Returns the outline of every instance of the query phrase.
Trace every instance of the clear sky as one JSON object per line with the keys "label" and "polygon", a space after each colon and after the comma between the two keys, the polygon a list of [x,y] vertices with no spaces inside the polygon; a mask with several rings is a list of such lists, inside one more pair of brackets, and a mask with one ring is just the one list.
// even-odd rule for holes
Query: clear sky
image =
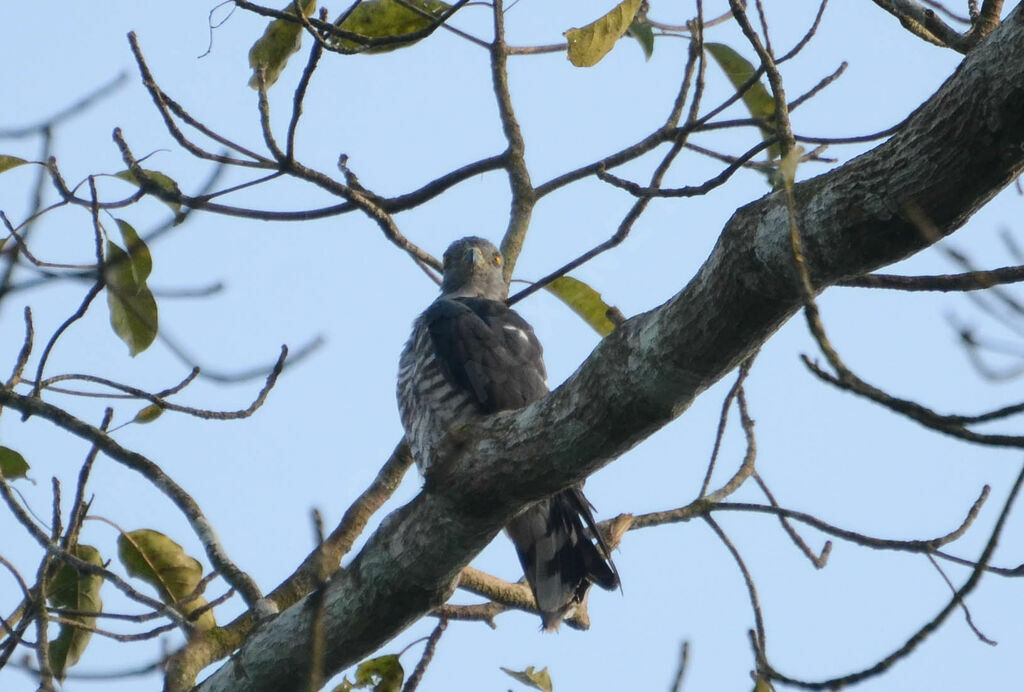
{"label": "clear sky", "polygon": [[[311,509],[318,508],[332,527],[402,436],[393,393],[397,359],[414,317],[435,295],[436,287],[366,219],[353,215],[301,223],[268,223],[199,213],[152,244],[154,289],[167,291],[223,284],[222,291],[200,300],[159,296],[161,328],[211,371],[237,372],[274,361],[282,342],[294,348],[322,336],[325,345],[284,375],[262,410],[245,421],[207,422],[169,413],[150,425],[127,425],[115,438],[149,456],[196,498],[215,525],[228,552],[267,592],[288,575],[312,546]],[[239,10],[209,36],[209,3],[58,2],[5,4],[0,57],[0,129],[38,121],[125,70],[129,77],[122,89],[56,131],[55,154],[67,180],[125,168],[109,133],[119,126],[138,156],[195,192],[212,170],[176,147],[137,77],[125,34],[134,30],[159,84],[204,123],[258,150],[262,145],[246,55],[267,21]],[[557,690],[662,690],[669,686],[683,639],[691,644],[686,690],[749,690],[751,609],[739,570],[705,523],[697,521],[628,534],[616,556],[624,592],[591,594],[591,631],[541,634],[538,617],[516,612],[499,616],[494,632],[480,623],[451,623],[420,690],[518,690],[500,668],[549,667]],[[759,469],[782,505],[875,537],[925,540],[955,529],[986,482],[993,491],[973,530],[950,551],[976,559],[1021,463],[1020,454],[951,441],[822,384],[807,373],[797,356],[817,353],[802,319],[793,319],[764,346],[746,387],[756,425]],[[409,191],[446,171],[503,150],[485,50],[444,31],[414,46],[384,55],[325,56],[310,88],[297,141],[298,159],[331,174],[341,153],[364,185],[382,196]],[[769,657],[785,673],[812,680],[861,669],[896,648],[946,604],[951,591],[924,557],[835,543],[827,568],[815,570],[768,515],[718,515],[757,582],[766,623]],[[638,141],[662,122],[678,87],[688,43],[680,38],[662,38],[647,63],[637,43],[625,39],[594,69],[574,69],[561,53],[511,59],[511,87],[535,184]],[[987,383],[972,370],[945,317],[952,315],[995,337],[1020,343],[962,296],[882,293],[836,287],[820,298],[826,327],[846,361],[868,381],[946,412],[978,412],[1016,401],[1020,383]],[[868,0],[834,0],[816,37],[783,71],[790,99],[808,90],[845,60],[850,66],[838,82],[792,114],[794,131],[805,135],[848,136],[879,131],[904,119],[953,72],[961,56],[921,42]],[[621,247],[575,272],[629,316],[654,308],[680,290],[701,264],[734,209],[768,192],[762,175],[744,170],[707,198],[654,201]],[[862,687],[872,690],[1012,689],[1018,686],[1024,602],[1014,581],[988,575],[968,601],[975,624],[999,646],[983,645],[957,613],[910,658]],[[729,374],[679,419],[588,480],[587,491],[601,518],[673,508],[693,500],[704,474]],[[633,198],[592,178],[546,197],[537,208],[516,276],[535,280],[612,234]],[[55,349],[46,373],[82,371],[157,390],[179,381],[190,369],[159,342],[133,360],[113,334],[102,297]],[[502,173],[473,177],[425,207],[396,217],[403,233],[436,256],[456,237],[477,233],[498,242],[507,222],[508,192]],[[162,530],[199,557],[203,550],[172,503],[134,473],[101,456],[89,487],[97,495],[91,511],[124,527]],[[50,516],[50,476],[59,476],[69,497],[87,446],[37,419],[24,423],[10,412],[0,420],[0,440],[28,458],[36,485],[18,483],[26,502],[43,518]],[[556,300],[542,291],[517,306],[543,342],[552,384],[564,381],[589,354],[599,337]],[[0,306],[0,370],[7,371],[22,343],[21,306],[31,304],[39,344],[75,309],[85,288],[71,281],[13,295]],[[613,3],[521,1],[507,12],[509,41],[516,45],[548,44],[600,14]],[[947,242],[986,268],[1014,263],[997,234],[1019,232],[1022,198],[1011,188]],[[94,236],[87,212],[63,208],[45,218],[31,241],[35,254],[54,262],[89,263]],[[114,671],[149,662],[181,642],[173,633],[159,642],[120,644],[96,636],[74,673]],[[239,194],[234,203],[271,209],[306,209],[338,202],[312,186],[283,182]],[[817,2],[766,2],[776,52],[787,51],[810,25]],[[200,379],[178,401],[206,408],[243,409],[260,386],[259,380],[227,386]],[[34,575],[37,548],[5,510],[0,512],[0,554]],[[25,167],[0,175],[0,206],[16,224],[23,218],[36,170]],[[521,576],[511,545],[500,537],[472,564],[509,580]],[[302,52],[270,93],[274,128],[283,135]],[[668,176],[668,186],[700,183],[720,165],[687,153]],[[756,131],[739,130],[696,137],[692,142],[738,155],[756,141]],[[743,437],[733,414],[715,479],[724,481],[743,458]],[[70,691],[159,689],[158,676],[113,681],[67,680]],[[169,210],[148,200],[120,214],[143,233],[167,221]],[[1019,565],[1024,528],[1018,509],[992,562]],[[894,268],[916,274],[958,271],[940,251],[931,250]],[[114,529],[93,520],[81,535],[117,567]],[[97,424],[104,403],[50,393],[48,399]],[[680,24],[693,15],[693,3],[652,2],[652,18]],[[489,9],[470,6],[453,23],[487,38]],[[707,37],[754,57],[732,22],[708,29]],[[732,93],[721,71],[709,64],[706,110]],[[21,598],[14,580],[0,570],[0,613],[7,615]],[[436,624],[427,617],[381,649],[396,653]],[[0,153],[38,158],[39,140],[0,140]],[[32,690],[31,677],[10,667],[0,672],[0,690]],[[395,509],[416,494],[421,480],[412,470],[384,511]],[[656,159],[644,158],[615,172],[645,181]],[[108,608],[122,613],[132,607],[109,585],[102,593]],[[834,147],[825,154],[843,163],[872,145]],[[115,423],[128,421],[140,406],[117,401]],[[237,597],[217,611],[222,624],[241,610]],[[797,172],[804,179],[836,164],[808,164]],[[113,197],[128,187],[105,179],[100,189]],[[755,487],[745,487],[734,499],[761,502]],[[824,536],[801,527],[811,547],[820,548]],[[958,587],[969,571],[945,565]],[[719,0],[705,3],[708,17],[728,8]],[[420,652],[416,647],[402,658],[410,671]],[[231,171],[222,184],[247,180]]]}

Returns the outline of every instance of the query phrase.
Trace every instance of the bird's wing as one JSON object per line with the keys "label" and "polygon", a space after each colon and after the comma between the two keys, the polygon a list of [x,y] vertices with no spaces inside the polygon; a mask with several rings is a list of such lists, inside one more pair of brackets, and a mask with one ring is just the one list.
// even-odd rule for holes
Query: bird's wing
{"label": "bird's wing", "polygon": [[541,347],[532,328],[523,318],[500,302],[477,298],[460,298],[436,300],[423,315],[440,366],[452,383],[473,395],[482,413],[519,409],[544,396],[548,391]]}

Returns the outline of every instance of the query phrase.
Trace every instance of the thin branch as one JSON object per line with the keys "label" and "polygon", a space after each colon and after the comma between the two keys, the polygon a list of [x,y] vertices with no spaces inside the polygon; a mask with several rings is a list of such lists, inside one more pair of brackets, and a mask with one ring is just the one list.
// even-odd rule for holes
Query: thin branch
{"label": "thin branch", "polygon": [[814,36],[817,32],[823,15],[829,0],[821,0],[817,13],[811,25],[800,40],[795,44],[793,48],[781,57],[776,60],[776,65],[781,64],[798,55]]}
{"label": "thin branch", "polygon": [[738,550],[718,524],[708,515],[702,515],[704,519],[727,548],[740,570],[745,582],[755,621],[756,639],[754,640],[757,660],[757,667],[759,674],[767,664],[766,659],[766,643],[764,623],[759,598],[754,581]]}
{"label": "thin branch", "polygon": [[884,673],[894,664],[914,651],[928,636],[934,632],[977,585],[994,550],[1024,480],[1024,468],[1022,468],[1008,496],[987,543],[970,576],[939,613],[916,632],[900,647],[872,666],[860,671],[832,679],[819,681],[809,681],[799,680],[782,674],[768,664],[767,671],[772,679],[807,689],[835,689],[847,686]]}
{"label": "thin branch", "polygon": [[[960,601],[960,605],[965,617],[965,620],[969,627],[982,642],[991,646],[995,646],[999,643],[985,636],[974,623],[971,613],[965,602]],[[925,554],[928,560],[940,575],[943,580],[955,595],[957,589],[942,568],[931,554]]]}
{"label": "thin branch", "polygon": [[[663,126],[644,141],[651,142],[660,137],[668,137],[670,132],[676,139],[651,176],[650,187],[659,188],[672,163],[685,144],[686,140],[694,125],[703,92],[705,63],[702,48],[703,35],[699,28],[699,21],[702,16],[702,5],[698,2],[698,21],[695,25],[695,34],[683,72],[683,78],[675,100]],[[507,302],[512,305],[604,252],[617,246],[625,240],[636,221],[647,208],[650,197],[640,196],[623,218],[612,237],[515,294]],[[588,172],[590,167],[585,167],[545,184],[552,190],[571,181],[576,176],[588,175],[592,172],[601,176],[604,171],[604,163],[599,161],[593,171]],[[676,127],[683,111],[695,69],[697,74],[696,86],[687,122],[681,129]],[[635,145],[629,152],[639,154],[644,145]],[[543,185],[535,191],[537,200],[542,194]],[[614,156],[604,160],[610,161]]]}
{"label": "thin branch", "polygon": [[[48,576],[53,555],[47,550],[40,564],[37,574],[37,581],[33,596],[36,603],[34,610],[34,617],[36,625],[36,644],[35,648],[39,681],[38,692],[55,692],[54,683],[54,675],[49,657],[50,647],[48,633],[50,619],[46,609],[46,603],[48,596]],[[6,480],[0,483],[0,492],[3,492],[7,500],[6,485]]]}
{"label": "thin branch", "polygon": [[735,398],[748,374],[753,362],[753,358],[744,361],[738,370],[738,377],[726,395],[723,401],[711,457],[698,496],[699,498],[705,496],[709,487],[724,435],[728,418],[729,411]]}
{"label": "thin branch", "polygon": [[7,386],[10,387],[22,377],[32,350],[34,342],[34,329],[31,310],[29,306],[25,306],[23,314],[25,325],[25,336],[22,346],[17,357],[10,377],[7,381]]}
{"label": "thin branch", "polygon": [[[265,383],[253,401],[246,408],[233,411],[221,411],[196,408],[167,401],[160,393],[150,393],[134,387],[104,378],[96,376],[78,374],[58,376],[36,384],[41,389],[46,389],[50,383],[58,381],[79,380],[97,383],[127,393],[133,398],[145,400],[164,409],[187,414],[198,418],[210,420],[237,420],[249,417],[262,406],[277,380],[284,367],[288,353],[287,346],[282,346],[281,354],[267,375]],[[188,380],[192,378],[191,373]]]}
{"label": "thin branch", "polygon": [[492,84],[498,107],[500,120],[507,143],[505,165],[512,195],[509,222],[500,244],[504,261],[502,269],[506,284],[510,281],[523,246],[534,206],[538,196],[531,182],[529,172],[525,162],[525,144],[511,99],[507,70],[507,48],[505,37],[503,0],[494,0],[493,9],[494,40],[490,47],[490,60]]}
{"label": "thin branch", "polygon": [[757,54],[768,78],[775,104],[775,108],[772,120],[782,157],[785,157],[795,144],[789,117],[789,108],[784,89],[781,76],[771,52],[766,48],[748,21],[743,5],[740,0],[729,0],[729,4],[735,18],[743,33]]}
{"label": "thin branch", "polygon": [[847,62],[843,61],[833,72],[820,80],[815,86],[789,103],[788,108],[792,111],[815,96],[842,76],[848,66]]}
{"label": "thin branch", "polygon": [[688,666],[689,656],[689,641],[684,640],[681,646],[677,670],[670,688],[670,692],[680,692],[682,691],[685,674]]}
{"label": "thin branch", "polygon": [[[706,499],[695,501],[675,509],[652,512],[631,517],[628,530],[637,530],[650,527],[689,521],[705,512],[734,511],[767,514],[800,522],[827,534],[867,548],[936,555],[959,564],[975,565],[970,562],[941,553],[938,549],[961,538],[974,522],[990,492],[989,486],[985,486],[959,525],[952,531],[932,539],[900,540],[878,538],[832,525],[810,514],[773,505],[718,501],[710,502]],[[1017,576],[1016,570],[996,570],[992,572],[1007,576]],[[600,527],[606,529],[619,519],[601,522]]]}
{"label": "thin branch", "polygon": [[412,674],[410,675],[402,689],[402,692],[413,692],[416,690],[432,660],[436,647],[448,624],[448,620],[442,617],[433,631],[427,640],[423,653]]}
{"label": "thin branch", "polygon": [[988,289],[993,286],[1024,281],[1024,265],[1015,265],[988,270],[980,270],[954,274],[923,276],[908,276],[884,274],[869,274],[839,281],[837,285],[850,287],[875,288],[908,291],[964,292]]}
{"label": "thin branch", "polygon": [[118,633],[85,623],[76,619],[58,615],[51,618],[55,622],[93,633],[120,642],[130,642],[151,640],[174,629],[178,626],[174,623],[167,623],[143,632],[131,633]]}
{"label": "thin branch", "polygon": [[[50,354],[57,341],[70,326],[84,316],[94,299],[104,287],[103,281],[97,281],[90,287],[76,311],[61,324],[50,338],[45,346],[36,371],[35,383],[42,381],[42,374]],[[39,396],[39,391],[33,391],[33,396]]]}
{"label": "thin branch", "polygon": [[[67,530],[61,541],[61,547],[68,550],[78,542],[79,533],[90,503],[85,498],[85,490],[92,467],[99,452],[99,447],[94,444],[90,449],[80,470],[76,486],[76,492]],[[104,413],[99,429],[105,433],[108,429],[113,416],[113,409],[107,408]]]}
{"label": "thin branch", "polygon": [[[323,48],[321,42],[314,42],[312,46],[308,60],[301,77],[296,87],[293,99],[292,113],[288,128],[286,139],[286,157],[294,160],[295,144],[295,136],[299,120],[303,111],[302,105],[311,79],[323,52]],[[320,8],[320,21],[326,21],[326,8]],[[298,12],[298,16],[305,18],[302,12]]]}
{"label": "thin branch", "polygon": [[597,176],[603,181],[625,190],[634,196],[643,198],[662,197],[669,198],[701,196],[727,182],[737,170],[759,153],[780,141],[778,137],[772,137],[759,142],[737,158],[719,174],[698,185],[675,188],[662,188],[656,185],[650,186],[641,186],[601,170],[596,171]]}
{"label": "thin branch", "polygon": [[105,568],[82,559],[65,549],[55,542],[33,523],[30,517],[14,498],[7,480],[0,476],[0,494],[17,520],[45,551],[47,556],[53,556],[82,573],[100,576],[111,583],[128,597],[152,608],[164,612],[178,624],[184,625],[186,621],[184,617],[174,609],[138,591],[116,574]]}
{"label": "thin branch", "polygon": [[[823,568],[826,564],[831,551],[832,545],[831,541],[826,541],[820,553],[816,555],[794,528],[783,514],[779,513],[778,518],[784,530],[793,542],[817,569]],[[774,496],[760,475],[755,471],[753,475],[755,481],[765,495],[772,507],[779,509],[780,507]]]}
{"label": "thin branch", "polygon": [[[930,429],[971,442],[993,446],[1000,446],[1020,448],[1024,447],[1024,436],[1014,435],[978,433],[967,428],[966,424],[993,417],[992,412],[978,416],[950,415],[940,414],[916,402],[892,396],[862,380],[850,371],[840,362],[842,368],[837,376],[827,372],[805,355],[801,357],[805,365],[814,375],[838,388],[858,394],[911,419]],[[997,417],[1008,415],[1001,409]],[[1014,405],[1009,412],[1017,412],[1018,408]]]}
{"label": "thin branch", "polygon": [[[197,120],[158,87],[145,61],[135,32],[128,32],[127,38],[145,87],[149,93],[170,134],[181,146],[198,158],[236,166],[263,168],[275,168],[274,162],[266,157],[221,136],[211,130]],[[249,161],[207,152],[184,136],[173,120],[172,113],[199,132],[224,146],[250,158]]]}
{"label": "thin branch", "polygon": [[[37,398],[22,395],[0,388],[0,405],[9,406],[25,415],[36,415],[75,435],[96,445],[109,457],[142,475],[167,496],[184,514],[201,542],[211,563],[231,586],[241,593],[249,606],[253,608],[262,597],[259,588],[250,576],[231,561],[217,537],[212,525],[203,513],[196,501],[156,464],[139,453],[126,449],[101,430],[86,423],[59,408]],[[86,565],[91,564],[76,558],[75,567],[80,563]],[[63,560],[68,561],[69,557],[61,555]]]}

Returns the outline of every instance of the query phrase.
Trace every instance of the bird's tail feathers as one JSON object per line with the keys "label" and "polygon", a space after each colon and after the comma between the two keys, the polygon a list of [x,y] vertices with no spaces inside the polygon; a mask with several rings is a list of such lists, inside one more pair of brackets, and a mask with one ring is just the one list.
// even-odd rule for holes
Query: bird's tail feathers
{"label": "bird's tail feathers", "polygon": [[597,529],[589,503],[577,487],[565,490],[527,509],[509,524],[507,531],[516,547],[526,577],[540,610],[545,629],[555,629],[568,612],[583,600],[592,583],[606,589],[615,589],[619,584],[618,574],[610,555],[610,550]]}

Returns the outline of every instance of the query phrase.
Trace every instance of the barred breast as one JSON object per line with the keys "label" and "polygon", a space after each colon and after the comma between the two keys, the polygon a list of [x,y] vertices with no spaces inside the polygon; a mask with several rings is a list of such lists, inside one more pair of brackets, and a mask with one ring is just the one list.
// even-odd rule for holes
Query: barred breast
{"label": "barred breast", "polygon": [[413,331],[400,356],[397,384],[397,395],[401,419],[406,432],[406,439],[420,472],[425,474],[431,463],[431,455],[453,423],[465,421],[480,416],[475,402],[469,393],[450,382],[441,369],[429,331],[421,315],[414,323]]}

